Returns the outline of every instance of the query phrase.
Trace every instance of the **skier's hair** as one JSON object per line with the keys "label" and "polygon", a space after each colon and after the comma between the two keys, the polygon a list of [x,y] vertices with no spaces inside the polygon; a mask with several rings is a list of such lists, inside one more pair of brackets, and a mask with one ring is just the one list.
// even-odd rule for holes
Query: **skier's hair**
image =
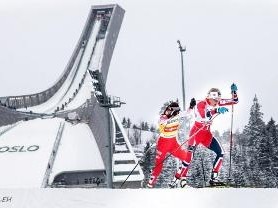
{"label": "skier's hair", "polygon": [[175,116],[180,112],[180,108],[178,102],[170,102],[170,103],[165,109],[162,115],[166,115],[166,111],[168,110],[172,111],[171,112],[170,116],[173,117],[171,116]]}
{"label": "skier's hair", "polygon": [[219,89],[217,88],[212,88],[208,91],[207,95],[210,95],[211,92],[217,92],[219,97],[221,97],[221,93]]}

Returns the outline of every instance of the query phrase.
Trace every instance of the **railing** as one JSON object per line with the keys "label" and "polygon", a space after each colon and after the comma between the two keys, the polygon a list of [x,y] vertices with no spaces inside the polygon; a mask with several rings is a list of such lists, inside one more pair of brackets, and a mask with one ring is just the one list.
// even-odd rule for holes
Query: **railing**
{"label": "railing", "polygon": [[[67,78],[73,68],[75,62],[79,52],[85,47],[87,43],[96,18],[100,18],[101,14],[103,17],[101,30],[98,36],[100,38],[104,38],[110,18],[110,13],[111,15],[112,8],[95,9],[93,8],[88,18],[84,29],[82,33],[78,43],[68,64],[65,70],[61,76],[58,80],[53,86],[46,90],[38,93],[27,95],[14,96],[0,97],[0,104],[3,106],[14,109],[31,107],[34,106],[39,105],[45,102],[51,98],[61,87]],[[109,14],[104,16],[100,11],[104,11],[104,14]]]}
{"label": "railing", "polygon": [[13,124],[12,124],[5,128],[1,131],[0,132],[0,136],[1,136],[6,133],[6,132],[10,130],[16,126],[20,123],[22,122],[18,122]]}

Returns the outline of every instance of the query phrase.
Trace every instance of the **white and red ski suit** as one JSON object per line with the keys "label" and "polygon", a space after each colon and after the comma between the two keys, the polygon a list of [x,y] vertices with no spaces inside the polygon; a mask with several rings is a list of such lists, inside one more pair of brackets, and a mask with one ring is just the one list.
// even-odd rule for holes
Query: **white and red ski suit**
{"label": "white and red ski suit", "polygon": [[211,106],[208,97],[204,100],[198,102],[196,106],[195,113],[195,122],[193,126],[190,131],[188,143],[188,147],[186,157],[182,162],[183,166],[180,169],[175,176],[177,178],[186,177],[188,172],[189,166],[193,158],[194,151],[199,144],[201,144],[206,147],[215,152],[217,156],[216,157],[213,164],[213,168],[212,173],[218,173],[220,170],[222,165],[224,153],[223,149],[220,144],[218,140],[213,136],[210,130],[210,126],[212,123],[211,119],[213,115],[217,114],[217,108],[220,106],[224,106],[236,104],[238,103],[238,98],[236,92],[234,92],[231,99],[220,99],[217,106]]}

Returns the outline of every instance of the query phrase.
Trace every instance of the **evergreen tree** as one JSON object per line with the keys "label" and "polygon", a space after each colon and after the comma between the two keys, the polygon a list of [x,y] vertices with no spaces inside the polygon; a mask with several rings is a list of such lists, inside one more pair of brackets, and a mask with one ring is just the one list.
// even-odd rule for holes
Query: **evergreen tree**
{"label": "evergreen tree", "polygon": [[148,123],[146,121],[144,125],[145,129],[143,130],[148,131],[149,131],[150,128]]}
{"label": "evergreen tree", "polygon": [[132,123],[131,122],[129,117],[127,120],[127,128],[130,128]]}
{"label": "evergreen tree", "polygon": [[258,164],[262,173],[262,174],[266,175],[264,177],[264,181],[261,182],[261,185],[265,187],[271,187],[275,186],[275,182],[273,180],[272,167],[272,163],[271,158],[273,151],[273,141],[270,135],[267,135],[264,140],[261,141],[259,145],[258,154]]}
{"label": "evergreen tree", "polygon": [[189,185],[193,187],[204,187],[210,177],[211,170],[212,164],[211,151],[201,146],[198,146],[194,153],[194,156],[192,162],[191,160],[190,168],[188,174],[188,178],[187,180]]}
{"label": "evergreen tree", "polygon": [[127,128],[127,122],[125,116],[122,121],[122,124],[124,128]]}
{"label": "evergreen tree", "polygon": [[148,181],[150,177],[152,168],[153,168],[154,161],[155,155],[155,148],[152,148],[152,143],[148,142],[147,142],[145,147],[144,150],[144,155],[141,163],[140,164],[142,168],[145,177],[144,180],[145,185]]}
{"label": "evergreen tree", "polygon": [[155,125],[151,125],[150,130],[151,132],[155,132],[156,130],[157,129],[153,126]]}
{"label": "evergreen tree", "polygon": [[266,137],[265,130],[265,124],[262,118],[264,114],[260,111],[261,106],[258,101],[256,94],[253,100],[253,104],[250,111],[250,116],[248,124],[245,127],[243,133],[244,138],[245,136],[246,142],[245,146],[246,150],[246,165],[249,167],[245,170],[247,175],[246,175],[248,179],[247,184],[253,187],[259,187],[263,186],[263,181],[266,180],[265,175],[260,166],[262,161],[259,155],[260,155],[260,148],[262,142],[265,141]]}
{"label": "evergreen tree", "polygon": [[168,185],[171,181],[172,180],[177,169],[177,163],[175,158],[171,155],[172,156],[167,157],[163,163],[163,168],[156,185],[156,187],[168,188]]}
{"label": "evergreen tree", "polygon": [[262,147],[261,151],[265,160],[265,166],[266,174],[268,174],[268,180],[267,187],[277,187],[278,183],[277,177],[278,175],[278,170],[277,172],[278,164],[278,154],[277,156],[278,151],[277,144],[278,142],[276,124],[275,126],[275,122],[272,117],[268,123],[267,122],[266,129],[267,138],[266,136],[266,142],[262,143],[261,146]]}
{"label": "evergreen tree", "polygon": [[130,133],[131,123],[130,118],[127,118],[126,122],[127,134],[128,138],[131,139],[130,136],[131,138]]}
{"label": "evergreen tree", "polygon": [[242,187],[246,186],[246,177],[245,170],[250,167],[247,167],[246,164],[246,156],[244,155],[243,146],[244,137],[237,131],[233,136],[232,156],[231,167],[231,182],[235,183],[237,186]]}
{"label": "evergreen tree", "polygon": [[[222,135],[219,139],[220,142],[221,140],[221,145],[224,150],[223,163],[222,167],[219,174],[219,179],[224,182],[229,182],[229,175],[231,171],[232,173],[232,168],[230,168],[230,153],[232,153],[230,149],[231,133],[231,131],[229,130],[225,130]],[[213,160],[215,159],[216,155],[215,155]],[[233,137],[232,139],[234,140],[235,138]],[[231,163],[233,162],[232,160]]]}
{"label": "evergreen tree", "polygon": [[141,121],[143,122],[140,122],[140,126],[141,130],[145,130],[145,122]]}
{"label": "evergreen tree", "polygon": [[141,143],[141,129],[139,128],[135,125],[134,124],[133,132],[133,136],[135,143],[135,145],[137,145]]}
{"label": "evergreen tree", "polygon": [[268,123],[267,123],[266,127],[266,131],[267,135],[270,139],[272,144],[273,151],[272,154],[276,154],[278,150],[278,149],[275,148],[278,146],[278,130],[275,124],[275,122],[272,117]]}

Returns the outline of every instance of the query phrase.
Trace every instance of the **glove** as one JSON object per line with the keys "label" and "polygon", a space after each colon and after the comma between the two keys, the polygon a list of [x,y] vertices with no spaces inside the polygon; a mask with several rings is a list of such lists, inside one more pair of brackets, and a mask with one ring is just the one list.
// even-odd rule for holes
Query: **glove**
{"label": "glove", "polygon": [[230,111],[225,107],[220,107],[218,108],[217,109],[217,113],[224,114],[224,113]]}
{"label": "glove", "polygon": [[196,103],[196,102],[195,98],[192,98],[190,102],[190,107],[188,108],[193,109],[195,107]]}
{"label": "glove", "polygon": [[231,91],[232,93],[236,93],[237,89],[238,91],[237,85],[233,83],[231,86]]}

